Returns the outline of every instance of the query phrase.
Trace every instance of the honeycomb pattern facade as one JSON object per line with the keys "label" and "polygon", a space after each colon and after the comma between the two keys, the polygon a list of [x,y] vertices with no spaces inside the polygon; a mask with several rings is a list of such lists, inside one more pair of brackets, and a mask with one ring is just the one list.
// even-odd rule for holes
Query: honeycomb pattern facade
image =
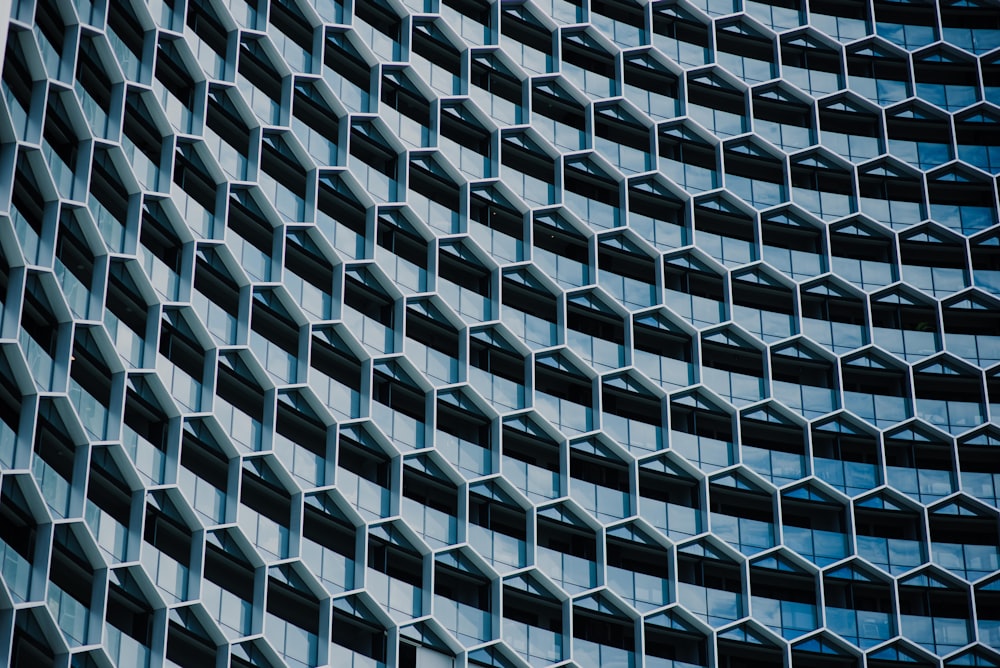
{"label": "honeycomb pattern facade", "polygon": [[0,663],[21,667],[291,666],[565,666],[903,668],[1000,665],[1000,227],[1000,6],[994,0],[529,0],[14,0],[3,59],[0,151]]}

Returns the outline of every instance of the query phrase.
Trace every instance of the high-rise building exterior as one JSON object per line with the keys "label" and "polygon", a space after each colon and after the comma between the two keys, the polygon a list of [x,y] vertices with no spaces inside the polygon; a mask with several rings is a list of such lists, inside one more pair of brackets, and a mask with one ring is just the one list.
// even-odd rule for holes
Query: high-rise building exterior
{"label": "high-rise building exterior", "polygon": [[314,667],[907,668],[1000,665],[1000,226],[1000,3],[981,0],[14,0],[3,53],[0,149],[0,661],[15,668]]}

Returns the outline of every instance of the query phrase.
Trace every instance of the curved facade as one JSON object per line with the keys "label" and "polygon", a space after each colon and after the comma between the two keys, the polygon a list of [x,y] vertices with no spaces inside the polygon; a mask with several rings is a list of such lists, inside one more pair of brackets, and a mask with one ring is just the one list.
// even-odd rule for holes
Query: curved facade
{"label": "curved facade", "polygon": [[6,32],[0,125],[0,654],[12,667],[371,667],[924,668],[1000,665],[1000,234],[1000,5],[993,1],[787,0],[316,0],[16,0]]}

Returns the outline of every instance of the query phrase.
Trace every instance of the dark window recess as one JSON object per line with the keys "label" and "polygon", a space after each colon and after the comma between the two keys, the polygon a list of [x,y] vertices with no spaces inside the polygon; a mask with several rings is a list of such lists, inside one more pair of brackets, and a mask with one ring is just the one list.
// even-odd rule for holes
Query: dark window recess
{"label": "dark window recess", "polygon": [[278,135],[265,135],[262,142],[261,159],[260,165],[263,171],[300,199],[305,199],[307,187],[307,178],[306,171],[292,155],[284,141]]}
{"label": "dark window recess", "polygon": [[738,150],[728,150],[724,152],[726,172],[731,175],[778,184],[784,184],[784,166],[782,162],[769,156],[746,153]]}
{"label": "dark window recess", "polygon": [[332,628],[331,639],[333,643],[379,663],[385,663],[387,654],[387,635],[386,631],[374,623],[349,614],[334,606],[332,612]]}
{"label": "dark window recess", "polygon": [[817,228],[802,226],[788,225],[773,219],[764,219],[761,226],[762,230],[762,240],[765,246],[818,254],[822,252],[822,238]]}
{"label": "dark window recess", "polygon": [[591,5],[591,11],[597,14],[614,20],[636,28],[642,29],[645,25],[645,20],[644,13],[640,5],[619,0],[592,0]]}
{"label": "dark window recess", "polygon": [[739,489],[712,482],[710,486],[710,511],[718,514],[769,523],[774,523],[774,517],[771,497],[767,493],[745,489]]}
{"label": "dark window recess", "polygon": [[126,426],[158,449],[163,450],[167,441],[168,419],[157,406],[142,396],[130,386],[126,393],[126,397],[123,422]]}
{"label": "dark window recess", "polygon": [[562,41],[562,58],[564,62],[580,67],[590,73],[596,74],[612,80],[615,76],[615,62],[613,57],[602,50],[598,50],[597,44],[583,44],[572,38],[572,35],[564,34]]}
{"label": "dark window recess", "polygon": [[238,373],[225,364],[220,364],[218,369],[217,386],[217,395],[224,401],[234,406],[239,410],[259,422],[263,420],[263,394],[259,387],[250,379]]}
{"label": "dark window recess", "polygon": [[844,391],[906,398],[908,394],[905,375],[899,370],[887,368],[860,367],[855,365],[845,364],[843,368]]}
{"label": "dark window recess", "polygon": [[404,116],[426,127],[430,127],[431,111],[430,103],[415,89],[405,84],[402,76],[388,71],[382,78],[382,83],[380,97],[382,103],[395,110]]}
{"label": "dark window recess", "polygon": [[890,539],[899,539],[919,541],[923,541],[923,532],[918,514],[907,511],[855,507],[855,528],[858,535]]}
{"label": "dark window recess", "polygon": [[[7,89],[25,113],[29,111],[34,83],[30,75],[31,70],[26,60],[23,47],[20,42],[20,32],[12,30],[7,42],[2,80]],[[94,99],[108,99],[95,96],[94,90],[101,91],[100,84],[104,85],[109,95],[110,86],[105,75],[96,64],[91,39],[85,39],[81,43],[77,67],[77,79]]]}
{"label": "dark window recess", "polygon": [[722,413],[672,402],[670,417],[672,430],[708,438],[729,442],[733,441],[733,427],[731,417]]}
{"label": "dark window recess", "polygon": [[357,388],[361,387],[361,377],[362,367],[360,361],[345,351],[331,345],[318,336],[314,336],[311,341],[311,366],[324,375],[337,381],[346,387]]}
{"label": "dark window recess", "polygon": [[470,219],[475,221],[498,232],[519,240],[524,238],[524,225],[523,216],[516,210],[506,205],[489,199],[479,192],[472,192],[470,199]]}
{"label": "dark window recess", "polygon": [[148,648],[152,644],[153,628],[153,611],[147,603],[131,593],[117,583],[112,581],[108,588],[108,599],[106,609],[106,622]]}
{"label": "dark window recess", "polygon": [[812,126],[812,109],[807,105],[784,97],[780,98],[768,97],[755,95],[753,99],[753,107],[754,115],[757,119],[791,126],[807,128]]}
{"label": "dark window recess", "polygon": [[439,256],[439,276],[444,279],[475,292],[485,297],[490,295],[490,272],[484,267],[463,259],[452,253],[442,250]]}
{"label": "dark window recess", "polygon": [[852,234],[846,231],[833,230],[830,235],[831,243],[831,253],[834,257],[838,257],[890,264],[894,262],[893,257],[893,245],[889,239],[881,236],[875,237]]}
{"label": "dark window recess", "polygon": [[624,344],[625,328],[623,321],[619,316],[582,305],[571,301],[567,304],[566,313],[566,325],[572,330],[603,339],[620,345]]}
{"label": "dark window recess", "polygon": [[602,243],[598,247],[598,265],[600,270],[612,272],[618,275],[652,285],[656,283],[655,278],[656,268],[653,259],[646,255]]}
{"label": "dark window recess", "polygon": [[677,566],[678,580],[684,583],[713,589],[738,593],[742,591],[742,584],[740,568],[736,564],[726,561],[680,553],[677,558]]}
{"label": "dark window recess", "polygon": [[442,174],[433,171],[421,161],[414,160],[409,163],[409,189],[454,212],[458,212],[460,204],[461,194],[458,186]]}
{"label": "dark window recess", "polygon": [[536,364],[536,377],[535,387],[536,391],[541,392],[588,407],[592,405],[592,388],[590,380],[544,365]]}
{"label": "dark window recess", "polygon": [[847,524],[846,509],[837,503],[812,500],[807,501],[795,498],[783,497],[782,502],[782,522],[790,526],[822,531],[842,533],[846,531]]}
{"label": "dark window recess", "polygon": [[425,407],[424,394],[417,388],[401,382],[380,371],[375,371],[372,383],[372,395],[373,399],[411,418],[421,421],[425,419]]}
{"label": "dark window recess", "polygon": [[900,239],[900,247],[901,263],[905,265],[928,267],[965,269],[965,252],[963,244],[942,242],[931,240],[911,239]]}
{"label": "dark window recess", "polygon": [[877,464],[877,443],[870,437],[858,436],[820,429],[813,429],[812,434],[813,455],[820,458],[868,464]]}
{"label": "dark window recess", "polygon": [[432,476],[409,465],[404,465],[402,492],[404,497],[428,507],[453,516],[457,515],[458,507],[457,488],[451,483],[440,478]]}
{"label": "dark window recess", "polygon": [[[111,3],[108,7],[107,25],[137,60],[141,60],[144,50],[144,42],[145,34],[142,28],[142,24],[134,13],[129,3]],[[196,26],[198,22],[193,16],[197,14],[197,9],[201,3],[194,2],[188,11],[188,24],[197,32]]]}
{"label": "dark window recess", "polygon": [[776,285],[770,285],[734,278],[732,293],[733,304],[736,305],[790,315],[794,312],[794,298],[791,292],[785,287]]}
{"label": "dark window recess", "polygon": [[203,295],[209,296],[212,301],[221,307],[230,315],[234,317],[238,316],[240,299],[239,288],[229,275],[213,264],[208,257],[199,257],[197,261],[197,269],[195,273],[194,288]]}
{"label": "dark window recess", "polygon": [[91,604],[94,578],[93,570],[82,555],[82,548],[71,530],[64,526],[55,529],[49,572],[49,578],[51,582],[68,594],[77,602],[88,608]]}
{"label": "dark window recess", "polygon": [[554,160],[539,150],[528,146],[523,146],[509,138],[505,138],[502,143],[502,166],[509,168],[550,184],[554,183]]}
{"label": "dark window recess", "polygon": [[750,569],[750,588],[754,596],[812,605],[816,605],[815,581],[808,574],[797,572],[791,572],[752,565]]}
{"label": "dark window recess", "polygon": [[[110,406],[112,383],[111,373],[103,359],[96,352],[96,345],[88,331],[78,329],[73,348],[70,374],[72,379],[106,409]],[[86,333],[81,336],[81,331]]]}
{"label": "dark window recess", "polygon": [[324,54],[324,63],[326,67],[330,68],[356,87],[368,93],[371,87],[371,67],[360,56],[343,34],[331,32],[326,40]]}
{"label": "dark window recess", "polygon": [[409,307],[406,313],[406,328],[407,336],[435,350],[454,358],[458,358],[459,346],[459,337],[458,332],[444,322],[427,316]]}
{"label": "dark window recess", "polygon": [[178,521],[147,503],[147,508],[144,532],[144,541],[181,564],[187,565],[190,563],[192,540],[191,532]]}
{"label": "dark window recess", "polygon": [[659,157],[666,159],[682,162],[688,165],[714,170],[717,162],[715,150],[711,145],[686,135],[681,135],[665,132],[661,132],[659,136]]}
{"label": "dark window recess", "polygon": [[486,0],[442,0],[444,5],[475,21],[484,27],[488,27],[490,22],[491,4]]}
{"label": "dark window recess", "polygon": [[399,42],[401,20],[389,6],[380,0],[373,0],[366,2],[361,2],[354,5],[355,16],[394,42]]}
{"label": "dark window recess", "polygon": [[205,209],[210,212],[215,212],[216,189],[217,185],[208,173],[192,145],[186,144],[180,144],[175,154],[174,169],[174,182]]}
{"label": "dark window recess", "polygon": [[377,225],[377,244],[405,260],[422,268],[426,269],[428,254],[428,243],[421,237],[410,230],[402,227],[386,217],[379,217]]}
{"label": "dark window recess", "polygon": [[793,162],[791,169],[791,179],[793,187],[805,188],[820,191],[846,195],[851,195],[853,191],[852,177],[849,172],[826,166],[817,166]]}
{"label": "dark window recess", "polygon": [[909,68],[906,60],[880,55],[870,55],[858,53],[849,54],[847,56],[847,69],[848,75],[882,80],[905,81],[909,80]]}
{"label": "dark window recess", "polygon": [[667,70],[648,66],[641,60],[636,58],[624,60],[624,83],[629,86],[634,86],[643,90],[666,96],[674,99],[678,97],[679,85],[678,78]]}
{"label": "dark window recess", "polygon": [[730,372],[762,377],[764,373],[763,368],[763,357],[760,351],[750,348],[744,348],[712,340],[705,340],[702,344],[702,355],[705,366]]}
{"label": "dark window recess", "polygon": [[228,461],[221,451],[199,439],[196,435],[186,429],[183,435],[181,455],[181,465],[216,488],[225,491],[228,484]]}
{"label": "dark window recess", "polygon": [[386,489],[390,483],[390,460],[385,454],[366,447],[359,442],[341,433],[338,440],[338,466]]}
{"label": "dark window recess", "polygon": [[313,40],[313,28],[292,2],[271,2],[269,20],[281,33],[288,37],[305,52],[312,52]]}
{"label": "dark window recess", "polygon": [[594,135],[602,139],[606,139],[645,152],[649,152],[649,130],[638,123],[599,113],[594,113]]}
{"label": "dark window recess", "polygon": [[491,444],[491,431],[489,419],[482,415],[472,413],[446,402],[438,400],[438,412],[437,429],[468,442],[477,444],[485,448],[489,448]]}
{"label": "dark window recess", "polygon": [[[114,168],[109,154],[105,149],[95,150],[92,166],[90,187],[89,191],[117,222],[124,225],[128,215],[128,192]],[[180,176],[175,173],[175,182],[184,187],[183,179],[179,181]],[[213,207],[214,209],[214,183],[213,185]]]}
{"label": "dark window recess", "polygon": [[350,154],[384,175],[392,179],[397,179],[397,155],[387,146],[361,131],[357,126],[351,131],[350,146]]}
{"label": "dark window recess", "polygon": [[147,305],[139,293],[136,285],[128,273],[124,263],[113,262],[109,272],[106,301],[107,307],[119,320],[132,330],[142,336],[146,335]]}
{"label": "dark window recess", "polygon": [[513,5],[509,7],[503,7],[501,11],[501,34],[544,54],[551,54],[553,47],[552,34],[538,22],[524,9]]}
{"label": "dark window recess", "polygon": [[[103,109],[111,98],[111,80],[101,61],[93,38],[83,37],[78,53],[76,79],[90,97],[99,103]],[[180,74],[174,71],[175,67],[170,50],[172,44],[165,39],[158,50],[157,65],[157,79],[180,100],[185,101],[187,97],[175,90]],[[30,82],[7,76],[5,67],[4,82],[8,84],[20,103],[27,109],[30,101]],[[20,54],[20,49],[8,49],[6,59],[11,60],[13,54],[17,54],[11,65],[24,67],[24,75],[28,72],[27,65]]]}
{"label": "dark window recess", "polygon": [[291,500],[287,491],[273,482],[266,480],[255,472],[244,468],[242,476],[242,485],[240,495],[241,504],[270,519],[284,526],[288,526],[291,510]]}
{"label": "dark window recess", "polygon": [[724,88],[718,85],[713,85],[707,81],[695,79],[688,82],[688,102],[694,105],[713,109],[724,112],[743,116],[746,111],[745,106],[746,102],[742,92],[729,88]]}
{"label": "dark window recess", "polygon": [[589,251],[587,239],[570,231],[550,225],[537,219],[534,223],[534,245],[539,248],[576,262],[585,264],[589,262]]}
{"label": "dark window recess", "polygon": [[772,668],[783,664],[783,652],[772,645],[767,645],[727,640],[719,640],[718,663],[718,668]]}
{"label": "dark window recess", "polygon": [[618,183],[602,177],[572,164],[567,164],[564,171],[564,187],[568,191],[594,201],[617,208],[620,203],[620,189]]}
{"label": "dark window recess", "polygon": [[192,0],[188,5],[187,26],[221,58],[226,57],[228,36],[223,23],[218,17],[207,0]]}
{"label": "dark window recess", "polygon": [[216,646],[206,637],[189,629],[183,625],[171,620],[168,626],[167,636],[166,655],[167,660],[179,666],[211,665],[215,663],[216,655]]}
{"label": "dark window recess", "polygon": [[[5,478],[3,481],[0,508],[0,540],[27,561],[33,562],[38,526],[30,512],[25,498],[14,478]],[[89,598],[84,601],[89,604]]]}
{"label": "dark window recess", "polygon": [[458,603],[473,607],[480,610],[489,611],[491,606],[490,583],[486,578],[439,563],[435,566],[435,574],[434,595],[442,596]]}
{"label": "dark window recess", "polygon": [[320,457],[325,457],[327,453],[327,427],[316,418],[299,411],[283,401],[279,401],[277,405],[276,432],[290,441]]}
{"label": "dark window recess", "polygon": [[411,47],[414,53],[424,58],[435,65],[442,68],[454,76],[459,76],[461,68],[461,55],[456,48],[443,38],[438,36],[437,31],[428,25],[415,25],[413,30]]}
{"label": "dark window recess", "polygon": [[253,303],[251,323],[254,332],[277,344],[283,351],[297,356],[299,349],[299,329],[296,323],[285,314],[281,313],[259,299],[254,299]]}
{"label": "dark window recess", "polygon": [[505,587],[503,595],[504,617],[512,621],[518,622],[557,633],[562,633],[562,614],[561,605],[557,602],[526,591]]}
{"label": "dark window recess", "polygon": [[209,541],[206,545],[204,565],[204,577],[220,587],[242,599],[254,592],[254,575],[253,568],[242,559]]}
{"label": "dark window recess", "polygon": [[630,479],[628,466],[621,462],[616,460],[590,453],[572,449],[570,456],[570,474],[572,478],[604,487],[615,491],[628,492],[630,488]]}
{"label": "dark window recess", "polygon": [[633,330],[633,344],[637,350],[668,357],[690,363],[692,359],[692,340],[689,335],[668,330],[639,322],[635,322]]}
{"label": "dark window recess", "polygon": [[597,544],[594,534],[589,530],[544,516],[538,516],[537,521],[538,526],[537,539],[539,547],[557,551],[572,556],[593,561],[596,557]]}
{"label": "dark window recess", "polygon": [[865,321],[864,308],[860,300],[850,297],[820,294],[810,292],[806,292],[801,295],[802,316],[806,318],[819,319],[850,324],[863,325]]}
{"label": "dark window recess", "polygon": [[840,73],[840,58],[837,52],[797,41],[797,43],[783,43],[781,47],[782,65],[829,73]]}
{"label": "dark window recess", "polygon": [[[916,116],[890,115],[886,121],[888,139],[915,142],[924,142],[951,145],[951,128],[947,120],[935,117],[924,118]],[[949,182],[949,186],[956,185]]]}
{"label": "dark window recess", "polygon": [[558,444],[548,440],[544,440],[519,430],[509,427],[504,427],[502,434],[504,455],[533,466],[555,472],[560,470],[560,450]]}
{"label": "dark window recess", "polygon": [[697,633],[665,628],[647,623],[645,627],[645,640],[644,653],[649,656],[693,666],[707,666],[707,648],[705,638]]}
{"label": "dark window recess", "polygon": [[654,32],[665,37],[674,39],[707,49],[709,45],[709,34],[708,27],[702,23],[690,17],[673,12],[669,13],[660,11],[653,11],[653,28]]}
{"label": "dark window recess", "polygon": [[342,224],[356,234],[364,235],[366,227],[366,215],[364,207],[352,197],[346,195],[338,190],[329,183],[320,178],[317,205],[320,212]]}
{"label": "dark window recess", "polygon": [[878,116],[869,112],[853,109],[845,109],[826,107],[821,106],[819,112],[820,127],[823,131],[844,134],[874,138],[880,136],[880,125]]}
{"label": "dark window recess", "polygon": [[344,305],[353,309],[387,327],[392,327],[394,320],[394,304],[391,298],[381,291],[364,283],[352,274],[347,274],[344,287]]}
{"label": "dark window recess", "polygon": [[542,87],[536,86],[532,92],[532,108],[533,112],[560,123],[581,131],[585,130],[585,117],[584,110],[567,98],[556,94]]}
{"label": "dark window recess", "polygon": [[527,533],[526,526],[526,514],[521,508],[503,503],[470,490],[469,501],[469,520],[472,524],[521,540],[526,540]]}
{"label": "dark window recess", "polygon": [[577,608],[574,612],[574,626],[573,637],[582,640],[631,652],[635,651],[635,633],[633,625],[626,619],[602,613]]}
{"label": "dark window recess", "polygon": [[784,424],[744,417],[741,421],[741,437],[746,444],[764,448],[769,450],[801,455],[805,454],[804,435],[801,428],[788,424]]}
{"label": "dark window recess", "polygon": [[771,365],[772,378],[777,381],[815,387],[832,388],[834,376],[832,364],[824,359],[812,359],[805,357],[782,353],[782,351],[772,352]]}
{"label": "dark window recess", "polygon": [[484,156],[489,155],[491,134],[482,127],[461,116],[459,110],[444,108],[440,117],[439,130],[442,136],[455,142]]}
{"label": "dark window recess", "polygon": [[513,352],[491,344],[474,336],[470,338],[469,351],[469,362],[474,367],[519,384],[525,384],[525,360]]}
{"label": "dark window recess", "polygon": [[[91,463],[88,480],[87,498],[123,526],[128,527],[131,511],[132,493],[120,476],[117,467],[104,449],[92,453]],[[53,446],[50,440],[45,450],[35,449],[51,466],[54,462],[45,456],[46,451],[63,450],[56,456],[66,456],[67,449],[60,446]],[[60,467],[54,466],[58,471]],[[66,479],[71,479],[67,474]]]}
{"label": "dark window recess", "polygon": [[673,475],[645,467],[639,467],[639,495],[645,498],[675,504],[689,508],[701,508],[701,499],[698,493],[698,483],[693,480]]}
{"label": "dark window recess", "polygon": [[[522,103],[522,82],[500,67],[490,57],[483,55],[473,55],[471,62],[470,75],[470,85],[478,87],[518,106]],[[543,51],[551,48],[551,41]]]}
{"label": "dark window recess", "polygon": [[391,542],[379,536],[371,535],[369,539],[368,550],[368,567],[395,579],[417,587],[422,586],[422,567],[420,555]]}
{"label": "dark window recess", "polygon": [[654,396],[642,394],[611,385],[605,384],[602,391],[603,410],[608,413],[659,427],[662,422],[662,406],[660,400]]}
{"label": "dark window recess", "polygon": [[[732,29],[717,29],[716,34],[716,47],[719,51],[770,63],[774,61],[774,46],[771,40],[755,34],[749,34]],[[735,24],[734,29],[740,25]]]}
{"label": "dark window recess", "polygon": [[287,270],[304,280],[323,293],[330,293],[333,285],[333,267],[328,259],[301,242],[309,243],[308,239],[290,235],[285,246],[285,266]]}
{"label": "dark window recess", "polygon": [[291,586],[271,576],[268,581],[267,612],[280,618],[291,624],[312,634],[317,633],[320,613],[320,605],[312,596],[310,592]]}

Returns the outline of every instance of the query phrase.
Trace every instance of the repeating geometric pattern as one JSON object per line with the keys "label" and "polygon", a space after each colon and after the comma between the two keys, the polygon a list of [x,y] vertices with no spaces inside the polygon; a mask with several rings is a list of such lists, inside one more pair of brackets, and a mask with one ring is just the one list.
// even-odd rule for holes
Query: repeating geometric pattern
{"label": "repeating geometric pattern", "polygon": [[17,0],[11,14],[3,62],[0,137],[0,654],[12,666],[386,666],[919,667],[1000,666],[1000,233],[1000,6],[994,0],[314,0]]}

